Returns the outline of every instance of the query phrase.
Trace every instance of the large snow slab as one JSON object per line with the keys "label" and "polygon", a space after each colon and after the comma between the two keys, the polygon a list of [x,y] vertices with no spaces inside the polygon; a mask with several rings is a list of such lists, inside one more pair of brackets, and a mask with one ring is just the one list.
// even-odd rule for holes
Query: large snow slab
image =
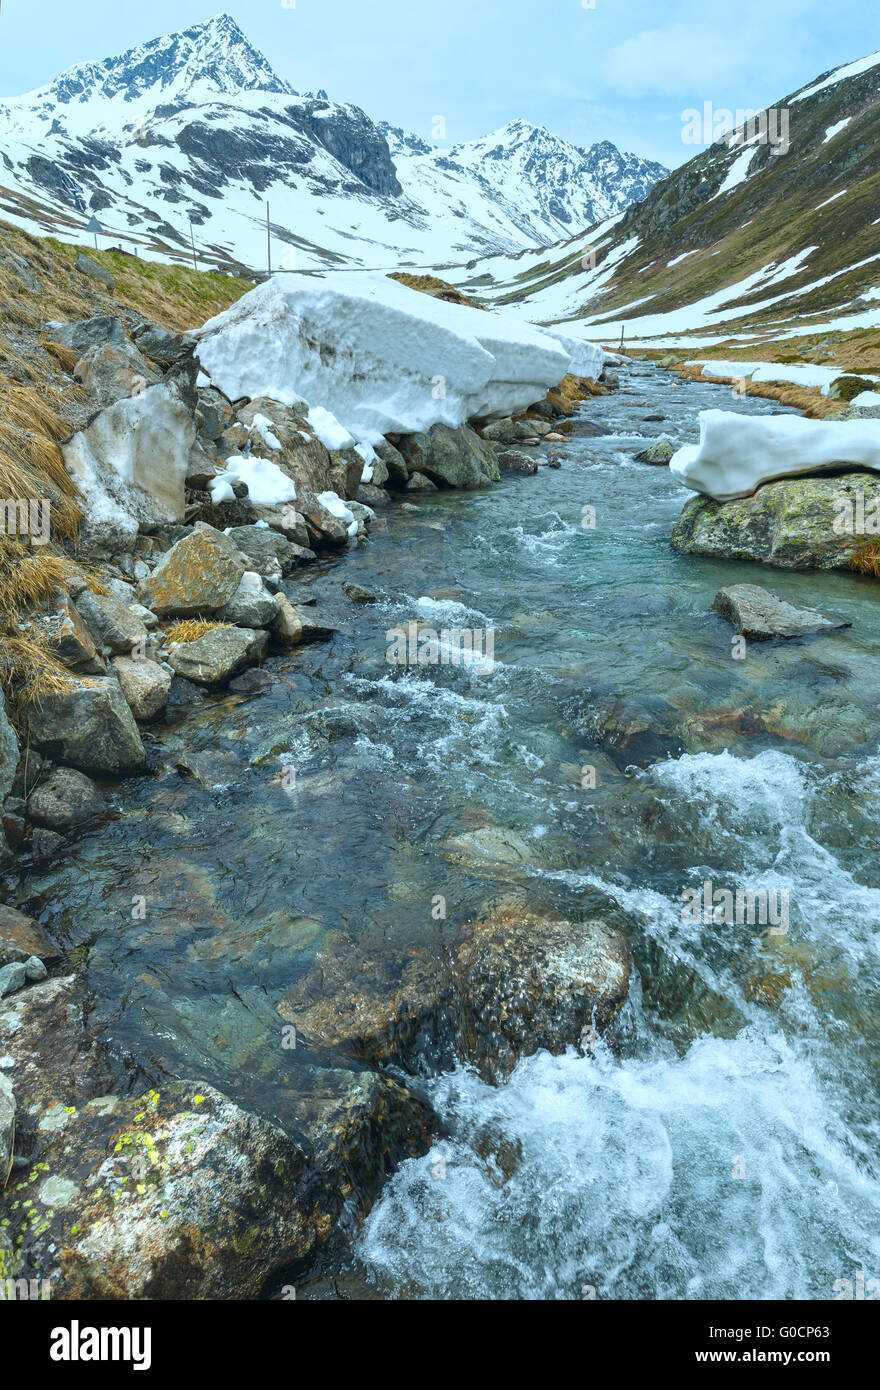
{"label": "large snow slab", "polygon": [[685,446],[677,451],[668,464],[675,478],[687,487],[722,501],[751,495],[760,484],[778,478],[817,472],[838,465],[862,466],[880,472],[880,420],[816,421],[797,416],[754,417],[718,410],[700,412],[700,445]]}
{"label": "large snow slab", "polygon": [[201,365],[229,398],[268,396],[288,405],[300,400],[329,411],[357,440],[375,445],[387,432],[418,433],[439,422],[455,427],[476,416],[501,417],[535,403],[570,370],[571,352],[545,332],[508,316],[444,302],[378,275],[337,274],[322,280],[300,275],[277,276],[252,291],[197,332]]}

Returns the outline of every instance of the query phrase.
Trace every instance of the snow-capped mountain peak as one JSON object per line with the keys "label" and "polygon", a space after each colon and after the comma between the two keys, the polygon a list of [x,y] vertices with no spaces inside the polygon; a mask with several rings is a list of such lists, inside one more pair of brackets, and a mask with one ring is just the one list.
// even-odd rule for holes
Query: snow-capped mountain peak
{"label": "snow-capped mountain peak", "polygon": [[213,93],[231,95],[246,90],[294,95],[293,88],[275,73],[265,57],[253,47],[231,16],[224,14],[175,34],[160,37],[102,61],[80,64],[68,69],[46,87],[15,100],[10,106],[31,107],[35,116],[55,118],[59,106],[74,110],[79,105],[95,106],[106,101],[154,105]]}

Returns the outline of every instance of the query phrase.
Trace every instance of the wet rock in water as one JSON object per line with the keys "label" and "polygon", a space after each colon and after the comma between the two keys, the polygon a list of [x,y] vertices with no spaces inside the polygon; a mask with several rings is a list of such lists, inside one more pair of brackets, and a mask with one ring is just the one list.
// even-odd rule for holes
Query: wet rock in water
{"label": "wet rock in water", "polygon": [[110,649],[113,653],[128,654],[136,646],[146,643],[148,636],[147,628],[138,616],[132,612],[130,606],[111,593],[104,595],[93,594],[87,589],[81,593],[76,601],[76,608],[92,636],[100,646]]}
{"label": "wet rock in water", "polygon": [[609,428],[583,418],[575,418],[571,423],[568,433],[569,438],[574,436],[587,437],[598,437],[607,435]]}
{"label": "wet rock in water", "polygon": [[205,690],[193,682],[175,674],[172,678],[168,698],[167,706],[169,713],[185,710],[203,702],[207,698]]}
{"label": "wet rock in water", "polygon": [[265,670],[258,668],[249,668],[230,681],[229,689],[237,694],[248,695],[258,695],[263,694],[272,689],[276,683],[272,676]]}
{"label": "wet rock in water", "polygon": [[60,958],[61,950],[46,931],[32,918],[8,906],[0,905],[0,964],[6,965],[11,961],[25,961],[31,957],[50,962]]}
{"label": "wet rock in water", "polygon": [[563,701],[563,716],[573,732],[586,743],[602,750],[622,772],[631,766],[646,767],[657,761],[679,757],[687,749],[679,725],[681,719],[677,710],[659,697],[636,701],[613,695],[599,694],[589,690]]}
{"label": "wet rock in water", "polygon": [[437,485],[428,478],[425,474],[418,472],[414,472],[408,479],[404,489],[408,492],[432,492],[438,490]]}
{"label": "wet rock in water", "polygon": [[166,708],[172,679],[171,674],[159,663],[149,658],[134,659],[124,656],[117,656],[112,663],[125,698],[135,719],[143,722],[153,720]]}
{"label": "wet rock in water", "polygon": [[676,451],[674,444],[664,436],[654,442],[646,449],[635,455],[635,461],[656,465],[667,465]]}
{"label": "wet rock in water", "polygon": [[246,628],[263,628],[273,624],[278,614],[278,600],[276,595],[270,593],[264,584],[261,575],[254,571],[245,571],[237,589],[231,598],[217,614],[218,620]]}
{"label": "wet rock in water", "polygon": [[65,837],[59,833],[44,827],[36,826],[33,831],[29,844],[31,855],[35,863],[39,864],[51,862],[65,847]]}
{"label": "wet rock in water", "polygon": [[700,495],[687,502],[671,533],[672,548],[688,553],[749,560],[787,569],[849,569],[852,556],[866,541],[866,519],[880,515],[880,478],[867,471],[850,471],[835,477],[813,475],[765,483],[750,497],[722,502]]}
{"label": "wet rock in water", "polygon": [[374,592],[356,583],[349,581],[345,581],[342,586],[343,590],[352,602],[360,604],[370,604],[377,602],[377,597]]}
{"label": "wet rock in water", "polygon": [[302,631],[301,642],[307,642],[329,640],[340,630],[328,617],[312,606],[305,605],[295,609],[301,624]]}
{"label": "wet rock in water", "polygon": [[126,398],[138,395],[148,386],[157,384],[160,378],[151,368],[136,347],[127,341],[120,344],[112,343],[90,348],[76,364],[73,375],[96,405],[106,407]]}
{"label": "wet rock in water", "polygon": [[374,509],[386,506],[390,500],[389,494],[383,487],[371,484],[362,483],[358,488],[355,500],[360,502]]}
{"label": "wet rock in water", "polygon": [[499,468],[502,473],[520,474],[529,475],[537,473],[538,467],[538,460],[533,456],[518,450],[511,449],[500,452],[497,460]]}
{"label": "wet rock in water", "polygon": [[107,811],[107,802],[99,788],[84,774],[72,768],[56,767],[32,793],[27,803],[27,816],[35,823],[56,831],[62,832],[95,821]]}
{"label": "wet rock in water", "polygon": [[499,471],[493,450],[487,442],[466,425],[456,428],[437,422],[427,432],[402,436],[399,447],[411,474],[420,473],[428,476],[433,482],[456,488],[469,489],[480,488],[499,478]]}
{"label": "wet rock in water", "polygon": [[551,432],[551,426],[547,421],[530,419],[516,420],[507,418],[487,424],[482,430],[483,439],[506,445],[512,445],[543,436]]}
{"label": "wet rock in water", "polygon": [[348,544],[349,538],[348,523],[329,509],[317,496],[310,492],[298,490],[297,499],[299,509],[305,520],[311,543],[316,545],[342,548]]}
{"label": "wet rock in water", "polygon": [[537,844],[515,830],[489,825],[471,831],[466,831],[447,841],[445,848],[450,857],[467,863],[486,861],[508,864],[531,863],[537,856]]}
{"label": "wet rock in water", "polygon": [[25,716],[25,724],[31,743],[50,756],[88,773],[114,775],[137,771],[145,764],[145,751],[138,730],[117,679],[113,676],[72,679],[63,691],[43,695],[40,705],[29,706]]}
{"label": "wet rock in water", "polygon": [[215,612],[230,600],[237,589],[245,571],[245,564],[234,541],[230,537],[200,521],[192,533],[183,537],[163,556],[150,576],[139,584],[138,593],[142,602],[160,616],[186,617]]}
{"label": "wet rock in water", "polygon": [[429,1109],[395,1080],[357,1070],[315,1069],[301,1076],[295,1111],[296,1138],[200,1081],[157,1082],[154,1089],[132,1074],[98,1041],[82,986],[70,976],[33,985],[0,1002],[0,1053],[17,1102],[19,1131],[27,1137],[31,1205],[11,1210],[9,1231],[20,1277],[38,1275],[51,1281],[53,1297],[146,1299],[257,1298],[274,1272],[301,1259],[330,1237],[341,1215],[349,1221],[364,1213],[390,1171],[403,1159],[428,1150],[434,1119]]}
{"label": "wet rock in water", "polygon": [[213,688],[223,685],[249,662],[260,660],[265,653],[268,637],[266,631],[228,626],[218,626],[211,629],[193,641],[172,644],[168,659],[175,673],[200,685]]}
{"label": "wet rock in water", "polygon": [[450,1066],[456,1060],[473,1064],[488,1081],[506,1077],[520,1059],[545,1047],[556,1054],[611,1026],[627,998],[631,960],[621,933],[602,919],[579,922],[549,919],[527,911],[503,910],[463,929],[464,941],[445,950],[441,946],[372,952],[355,945],[322,951],[309,973],[289,989],[277,1011],[311,1044],[335,1048],[375,1064]]}
{"label": "wet rock in water", "polygon": [[303,622],[298,612],[284,594],[278,594],[276,615],[272,623],[272,631],[274,638],[284,646],[296,646],[303,640]]}
{"label": "wet rock in water", "polygon": [[243,767],[232,754],[207,750],[198,751],[188,750],[178,756],[175,765],[177,771],[182,775],[190,776],[208,790],[223,790],[242,777]]}
{"label": "wet rock in water", "polygon": [[767,640],[773,638],[796,638],[839,630],[851,626],[850,621],[827,617],[815,609],[798,607],[755,584],[739,584],[723,588],[717,592],[712,604],[712,610],[730,621],[737,632],[752,640]]}

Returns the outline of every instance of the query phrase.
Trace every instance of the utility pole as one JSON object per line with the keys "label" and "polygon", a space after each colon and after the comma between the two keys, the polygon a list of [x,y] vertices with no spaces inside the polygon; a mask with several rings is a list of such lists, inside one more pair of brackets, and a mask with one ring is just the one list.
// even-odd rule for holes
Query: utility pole
{"label": "utility pole", "polygon": [[189,222],[191,237],[192,253],[193,255],[194,269],[198,272],[198,267],[195,247],[194,242],[194,237],[192,220],[189,218]]}
{"label": "utility pole", "polygon": [[621,327],[621,335],[619,349],[621,353],[624,351],[624,324]]}
{"label": "utility pole", "polygon": [[270,218],[270,206],[267,199],[266,206],[267,242],[267,258],[268,274],[270,278],[272,271],[271,262],[271,241]]}

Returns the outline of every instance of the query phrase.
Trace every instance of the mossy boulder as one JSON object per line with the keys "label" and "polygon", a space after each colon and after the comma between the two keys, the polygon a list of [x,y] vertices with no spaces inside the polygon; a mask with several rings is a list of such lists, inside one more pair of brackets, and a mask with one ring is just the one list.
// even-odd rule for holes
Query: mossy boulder
{"label": "mossy boulder", "polygon": [[750,560],[785,569],[806,570],[849,569],[851,558],[864,542],[865,534],[857,534],[862,508],[868,519],[880,505],[880,476],[861,470],[843,474],[782,479],[763,484],[751,497],[722,502],[700,495],[687,502],[672,531],[671,544],[677,551],[720,558]]}
{"label": "mossy boulder", "polygon": [[453,427],[438,422],[427,432],[403,436],[398,447],[411,473],[421,473],[436,483],[455,488],[472,489],[479,488],[499,479],[500,475],[493,447],[467,426]]}
{"label": "mossy boulder", "polygon": [[[842,375],[830,383],[828,394],[830,399],[837,400],[850,401],[863,392],[873,390],[875,382],[871,378],[855,375]],[[877,403],[880,404],[880,396]]]}

